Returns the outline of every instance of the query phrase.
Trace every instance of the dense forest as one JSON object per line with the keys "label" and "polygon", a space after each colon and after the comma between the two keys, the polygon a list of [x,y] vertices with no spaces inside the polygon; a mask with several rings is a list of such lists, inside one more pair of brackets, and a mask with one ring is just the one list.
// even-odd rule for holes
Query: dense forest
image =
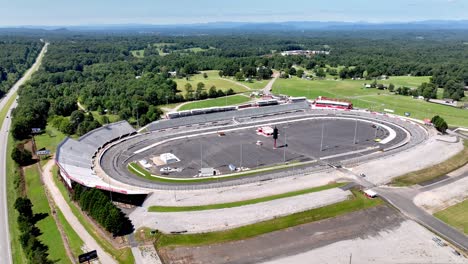
{"label": "dense forest", "polygon": [[[468,42],[462,38],[450,38],[446,40],[436,36],[437,32],[425,37],[407,33],[381,37],[376,33],[366,37],[359,37],[359,32],[342,34],[338,33],[312,36],[300,33],[284,36],[277,34],[178,36],[99,34],[66,34],[62,36],[55,34],[47,39],[51,43],[41,68],[20,91],[19,107],[15,111],[12,131],[15,138],[24,138],[28,136],[31,127],[44,127],[49,117],[57,116],[54,123],[66,133],[84,133],[98,126],[97,121],[77,113],[81,117],[79,122],[62,120],[78,110],[77,101],[89,110],[118,115],[121,119],[134,120],[138,118],[139,124],[143,125],[160,117],[159,105],[223,95],[223,91],[201,94],[186,91],[185,95],[178,90],[174,78],[184,78],[204,70],[219,70],[222,76],[234,76],[238,79],[246,78],[269,79],[272,69],[288,72],[293,70],[292,66],[300,66],[314,72],[316,77],[324,77],[326,72],[339,78],[373,78],[383,75],[393,76],[398,75],[433,76],[429,94],[434,90],[434,86],[445,88],[444,96],[456,99],[464,96],[463,87],[468,84]],[[297,49],[330,51],[330,55],[298,56],[281,56],[280,51]],[[327,69],[326,66],[336,67],[341,66],[339,71]],[[176,77],[171,76],[170,72],[176,72]]]}
{"label": "dense forest", "polygon": [[34,62],[43,44],[36,38],[12,36],[8,37],[1,36],[0,39],[0,96],[1,98],[22,75]]}

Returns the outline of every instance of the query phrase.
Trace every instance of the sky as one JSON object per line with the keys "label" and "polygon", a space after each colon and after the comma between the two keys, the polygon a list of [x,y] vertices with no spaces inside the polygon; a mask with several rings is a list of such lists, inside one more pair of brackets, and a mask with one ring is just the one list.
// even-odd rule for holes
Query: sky
{"label": "sky", "polygon": [[293,1],[277,0],[233,0],[229,1],[213,0],[93,0],[0,0],[0,26],[13,26],[36,25],[56,26],[79,25],[144,23],[142,24],[185,24],[215,22],[271,22],[294,21],[335,21],[356,22],[360,21],[373,22],[400,22],[430,20],[468,20],[468,0],[332,0],[297,0]]}

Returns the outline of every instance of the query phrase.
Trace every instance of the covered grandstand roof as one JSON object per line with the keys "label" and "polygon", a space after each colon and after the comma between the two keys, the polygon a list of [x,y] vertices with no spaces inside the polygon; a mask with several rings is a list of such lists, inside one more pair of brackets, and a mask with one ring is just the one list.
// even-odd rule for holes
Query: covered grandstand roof
{"label": "covered grandstand roof", "polygon": [[173,119],[157,121],[152,123],[147,126],[148,130],[152,131],[195,124],[200,124],[204,123],[217,122],[225,120],[229,120],[233,118],[239,118],[239,119],[252,117],[259,116],[263,116],[291,112],[308,109],[309,107],[308,103],[304,101],[305,102],[298,102],[298,103],[269,106],[250,108],[233,111],[213,113],[209,114],[197,115],[190,116]]}
{"label": "covered grandstand roof", "polygon": [[122,121],[116,123],[110,124],[91,131],[81,137],[77,140],[68,137],[61,142],[57,147],[56,160],[62,172],[63,176],[67,177],[72,180],[88,187],[104,189],[127,194],[140,194],[141,192],[131,190],[127,190],[120,188],[112,187],[100,177],[96,175],[92,168],[93,168],[93,158],[98,149],[107,143],[131,134],[136,133],[135,129],[126,121]]}

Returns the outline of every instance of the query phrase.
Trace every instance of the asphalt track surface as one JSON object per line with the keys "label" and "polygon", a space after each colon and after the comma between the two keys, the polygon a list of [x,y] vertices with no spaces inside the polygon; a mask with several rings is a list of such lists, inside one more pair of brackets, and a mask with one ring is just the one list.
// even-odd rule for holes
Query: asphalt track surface
{"label": "asphalt track surface", "polygon": [[[286,117],[275,122],[291,121],[288,126],[287,130],[295,131],[299,134],[286,131],[288,148],[290,149],[286,154],[287,159],[292,160],[296,158],[310,160],[339,153],[360,150],[360,153],[350,153],[344,156],[328,159],[324,162],[317,162],[304,166],[299,166],[292,170],[288,169],[272,172],[259,173],[254,176],[242,177],[232,179],[220,179],[207,183],[175,184],[152,181],[135,175],[128,171],[127,164],[133,161],[137,161],[149,157],[155,148],[136,154],[134,153],[143,148],[170,138],[188,136],[202,132],[193,127],[188,132],[186,127],[178,129],[149,133],[125,140],[108,148],[102,155],[100,162],[102,169],[115,180],[138,187],[154,189],[192,189],[215,188],[223,186],[231,186],[289,176],[298,174],[330,169],[330,164],[335,164],[347,159],[359,157],[378,152],[377,148],[365,149],[369,147],[387,148],[399,144],[406,139],[406,132],[398,126],[386,123],[396,132],[396,139],[386,144],[377,144],[372,140],[375,134],[375,129],[368,123],[358,121],[357,131],[357,140],[358,144],[354,144],[355,117],[342,117],[350,120],[340,120],[328,115],[314,115],[315,120],[311,121],[313,129],[309,133],[310,125],[297,125],[291,122],[311,115],[303,114],[295,117]],[[280,148],[275,150],[266,144],[271,144],[271,138],[256,135],[251,129],[237,134],[218,137],[216,133],[220,128],[205,129],[203,132],[214,131],[214,137],[200,137],[205,143],[205,150],[202,149],[203,156],[212,158],[203,158],[207,164],[214,167],[225,166],[227,162],[240,164],[240,150],[239,137],[247,142],[245,150],[243,146],[243,167],[250,165],[254,169],[257,164],[258,150],[255,144],[257,137],[265,143],[263,152],[269,154],[261,157],[262,163],[267,164],[282,163],[284,158],[284,150]],[[200,166],[200,141],[197,137],[190,142],[182,141],[176,144],[169,144],[170,148],[180,148],[180,150],[187,150],[187,146],[192,145],[193,149],[187,154],[183,153],[174,153],[189,162],[197,171]],[[324,141],[323,145],[324,151],[320,152],[320,147],[322,124],[321,122],[325,122],[324,131]],[[230,149],[211,143],[220,139],[227,146],[231,145]],[[307,145],[293,142],[300,137],[306,137]],[[252,126],[252,124],[238,124],[234,127]],[[257,125],[273,123],[259,120]],[[221,150],[226,151],[226,155],[216,155]],[[282,139],[280,134],[278,148],[282,145]],[[382,131],[377,131],[379,136],[383,136]],[[228,129],[225,125],[222,129]]]}
{"label": "asphalt track surface", "polygon": [[[14,102],[8,111],[7,117],[4,121],[0,120],[3,124],[0,133],[0,142],[2,142],[0,152],[0,163],[3,168],[0,171],[0,179],[1,191],[3,195],[1,199],[2,203],[0,207],[0,263],[10,264],[12,261],[10,245],[10,241],[8,219],[7,201],[6,178],[6,155],[8,155],[7,150],[8,133],[11,123],[11,110],[16,107],[16,102]],[[13,96],[15,96],[18,89],[38,68],[47,49],[48,43],[46,43],[43,47],[35,62],[29,70],[24,75],[21,79],[17,81],[4,98],[0,102],[0,110],[4,108],[9,99]]]}
{"label": "asphalt track surface", "polygon": [[[181,161],[176,163],[157,167],[152,173],[159,175],[158,169],[164,166],[183,168],[181,172],[170,173],[170,177],[193,177],[197,175],[201,167],[206,168],[211,167],[224,174],[230,173],[229,164],[250,169],[260,168],[265,166],[278,165],[288,162],[297,161],[303,162],[315,160],[316,158],[374,147],[380,145],[373,140],[376,133],[379,138],[385,138],[389,133],[384,130],[373,128],[371,124],[358,121],[356,137],[357,144],[354,144],[354,132],[356,125],[354,120],[328,120],[318,119],[290,123],[286,125],[278,125],[279,136],[275,150],[273,137],[266,137],[257,133],[255,128],[250,128],[228,132],[223,136],[213,134],[187,139],[183,138],[156,146],[145,152],[134,156],[133,161],[142,157],[148,160],[163,153],[171,153],[177,156]],[[324,143],[320,152],[322,125],[324,129]],[[256,145],[257,141],[261,141],[263,145]]]}

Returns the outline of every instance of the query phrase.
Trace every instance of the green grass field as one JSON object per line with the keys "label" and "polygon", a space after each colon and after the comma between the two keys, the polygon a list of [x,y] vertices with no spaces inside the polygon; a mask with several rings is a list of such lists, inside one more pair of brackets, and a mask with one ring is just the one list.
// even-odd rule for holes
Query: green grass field
{"label": "green grass field", "polygon": [[282,217],[254,224],[228,230],[224,231],[205,233],[200,234],[180,235],[161,234],[157,241],[156,246],[161,247],[170,246],[168,247],[181,246],[195,246],[241,240],[257,236],[263,234],[307,223],[338,216],[351,212],[377,206],[383,204],[382,200],[378,199],[369,199],[361,193],[357,191],[353,191],[354,196],[348,200],[334,204]]}
{"label": "green grass field", "polygon": [[227,203],[196,206],[151,206],[148,211],[153,212],[172,212],[195,211],[208,210],[237,207],[241,206],[248,205],[280,199],[290,197],[321,191],[340,187],[346,185],[346,183],[334,183],[312,188],[275,195],[264,197],[248,200]]}
{"label": "green grass field", "polygon": [[48,214],[48,216],[38,222],[36,225],[41,230],[42,234],[39,238],[43,243],[49,247],[48,254],[49,252],[49,258],[57,263],[72,263],[68,257],[59,231],[55,221],[51,214],[52,214],[44,188],[41,182],[40,176],[38,171],[36,165],[32,165],[31,167],[25,168],[25,176],[27,195],[33,205],[33,210],[35,214],[42,213]]}
{"label": "green grass field", "polygon": [[[385,109],[393,109],[397,115],[402,115],[406,112],[411,112],[411,117],[419,119],[431,118],[435,115],[441,115],[450,125],[457,126],[468,126],[467,111],[447,106],[427,102],[422,100],[414,99],[410,96],[406,96],[394,95],[384,90],[379,90],[374,88],[364,89],[364,83],[369,83],[372,81],[360,80],[317,80],[309,81],[296,78],[290,79],[278,79],[273,86],[274,92],[294,96],[305,96],[311,99],[321,96],[341,98],[346,98],[352,101],[355,107],[371,109],[375,111],[382,111]],[[430,77],[420,77],[398,76],[386,80],[378,81],[385,84],[393,83],[396,87],[401,86],[416,87],[423,82],[428,82]]]}
{"label": "green grass field", "polygon": [[132,50],[131,52],[132,56],[136,57],[137,58],[144,58],[144,50]]}
{"label": "green grass field", "polygon": [[66,135],[50,125],[47,125],[44,133],[41,134],[34,137],[36,145],[37,150],[44,148],[51,151],[53,154],[56,150],[57,146],[66,136]]}
{"label": "green grass field", "polygon": [[186,104],[179,108],[179,111],[188,110],[199,108],[204,108],[220,106],[238,105],[239,104],[245,103],[251,100],[249,97],[241,95],[235,95],[233,96],[221,97],[213,99],[209,99],[198,101],[196,101]]}
{"label": "green grass field", "polygon": [[259,81],[254,79],[255,80],[249,81],[251,82],[242,81],[238,81],[238,82],[243,84],[249,87],[254,90],[258,90],[262,89],[267,85],[270,80],[263,80]]}
{"label": "green grass field", "polygon": [[468,200],[465,200],[462,202],[447,208],[434,214],[435,218],[436,217],[453,227],[468,235]]}
{"label": "green grass field", "polygon": [[177,89],[181,91],[181,94],[185,95],[186,93],[185,87],[186,83],[190,83],[195,92],[198,83],[202,81],[205,85],[204,90],[208,92],[211,86],[215,86],[217,90],[221,89],[221,90],[225,91],[231,88],[233,89],[235,93],[239,93],[249,91],[244,87],[235,83],[230,82],[219,77],[218,71],[206,71],[208,78],[204,78],[202,73],[191,76],[188,81],[185,78],[181,79],[173,79],[177,84]]}
{"label": "green grass field", "polygon": [[73,213],[91,236],[95,239],[100,246],[108,253],[116,258],[119,263],[124,264],[133,264],[135,261],[132,253],[130,248],[128,247],[117,249],[113,247],[113,245],[104,238],[101,237],[100,233],[95,230],[93,225],[87,221],[81,212],[77,207],[70,199],[67,191],[63,183],[58,180],[57,173],[57,168],[55,165],[52,169],[54,181],[56,185],[59,189],[62,195],[70,207]]}

